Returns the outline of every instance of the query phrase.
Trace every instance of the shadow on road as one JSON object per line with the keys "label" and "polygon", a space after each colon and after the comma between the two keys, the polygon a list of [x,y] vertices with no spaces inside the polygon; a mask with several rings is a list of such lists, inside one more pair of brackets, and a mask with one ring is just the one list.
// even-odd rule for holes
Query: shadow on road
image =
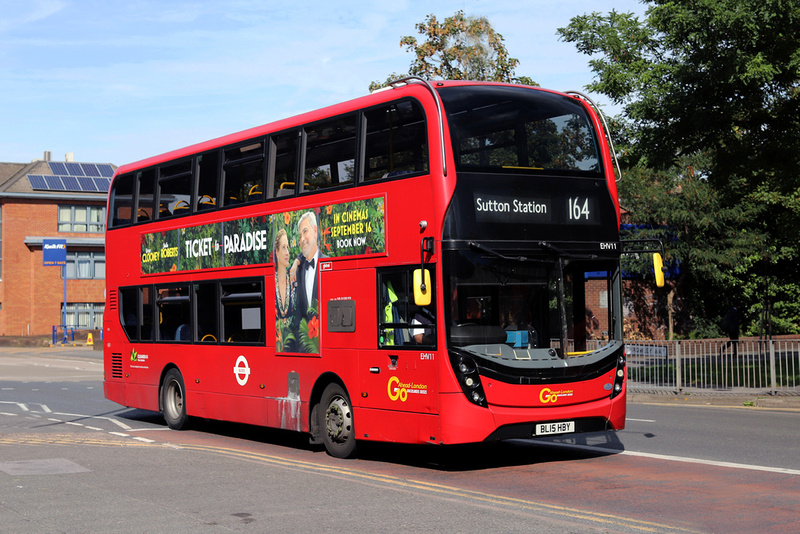
{"label": "shadow on road", "polygon": [[[472,471],[505,467],[591,459],[621,452],[625,448],[614,432],[599,432],[528,440],[520,439],[484,443],[457,445],[414,445],[360,441],[358,446],[357,459],[364,461],[381,462],[451,472]],[[195,432],[213,434],[252,443],[263,443],[295,450],[303,450],[324,454],[324,446],[310,444],[306,433],[212,420],[192,419],[190,428]],[[161,413],[135,409],[115,414],[118,418],[147,423],[163,427],[167,426]]]}

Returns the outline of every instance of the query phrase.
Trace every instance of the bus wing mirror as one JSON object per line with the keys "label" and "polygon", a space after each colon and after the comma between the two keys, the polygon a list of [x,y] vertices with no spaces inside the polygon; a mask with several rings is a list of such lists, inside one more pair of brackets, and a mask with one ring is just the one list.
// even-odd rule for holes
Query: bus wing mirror
{"label": "bus wing mirror", "polygon": [[656,252],[657,253],[653,253],[653,260],[655,276],[656,283],[657,287],[664,287],[665,283],[665,279],[663,265],[663,261],[662,257],[660,253]]}
{"label": "bus wing mirror", "polygon": [[429,306],[431,303],[431,282],[430,271],[426,269],[416,269],[413,273],[414,302],[418,306]]}

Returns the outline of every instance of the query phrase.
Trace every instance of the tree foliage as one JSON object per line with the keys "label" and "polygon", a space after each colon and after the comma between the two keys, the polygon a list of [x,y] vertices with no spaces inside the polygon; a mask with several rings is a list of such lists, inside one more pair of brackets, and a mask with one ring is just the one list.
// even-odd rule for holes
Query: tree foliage
{"label": "tree foliage", "polygon": [[626,170],[620,189],[621,200],[634,222],[654,225],[673,236],[666,242],[672,260],[680,263],[680,276],[674,282],[689,329],[717,323],[728,307],[739,304],[747,333],[759,333],[764,311],[770,311],[772,333],[800,333],[800,270],[797,263],[800,238],[797,222],[800,211],[800,0],[650,0],[644,21],[626,13],[593,13],[573,18],[567,27],[559,29],[561,37],[589,56],[595,79],[587,89],[606,95],[624,109],[617,121]]}
{"label": "tree foliage", "polygon": [[[432,14],[427,16],[424,22],[416,24],[417,32],[425,37],[421,43],[415,36],[404,36],[399,44],[415,55],[407,74],[428,79],[471,80],[492,81],[538,85],[527,77],[516,77],[515,69],[519,63],[518,59],[510,57],[505,47],[502,35],[494,30],[486,17],[467,16],[461,10],[451,17],[446,17],[442,23]],[[384,83],[373,82],[369,85],[371,91],[403,76],[392,74]]]}

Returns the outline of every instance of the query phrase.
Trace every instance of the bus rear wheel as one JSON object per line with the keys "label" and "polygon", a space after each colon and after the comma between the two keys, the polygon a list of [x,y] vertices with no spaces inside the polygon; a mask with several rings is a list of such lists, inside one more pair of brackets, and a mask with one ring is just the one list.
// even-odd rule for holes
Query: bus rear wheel
{"label": "bus rear wheel", "polygon": [[344,389],[339,384],[333,383],[327,386],[323,392],[321,399],[321,405],[323,409],[320,414],[320,425],[323,436],[323,442],[328,453],[332,456],[339,458],[349,458],[355,453],[356,443],[353,420],[352,406],[349,397]]}
{"label": "bus rear wheel", "polygon": [[188,427],[188,419],[185,401],[185,391],[184,382],[181,374],[178,370],[173,368],[167,372],[162,383],[161,392],[161,401],[162,413],[167,424],[171,429],[178,430],[184,429]]}

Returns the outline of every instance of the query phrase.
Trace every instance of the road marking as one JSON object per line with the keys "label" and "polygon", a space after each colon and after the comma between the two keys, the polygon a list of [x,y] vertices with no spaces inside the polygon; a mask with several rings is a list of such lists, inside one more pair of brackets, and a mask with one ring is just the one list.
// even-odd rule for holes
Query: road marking
{"label": "road marking", "polygon": [[793,475],[800,475],[800,470],[785,468],[753,465],[704,459],[676,456],[642,452],[625,450],[618,450],[586,445],[560,443],[554,442],[543,442],[543,444],[556,446],[557,447],[582,450],[609,455],[616,454],[653,459],[686,463],[698,464],[729,468],[759,471]]}
{"label": "road marking", "polygon": [[785,468],[762,466],[729,462],[683,457],[631,451],[622,451],[620,454],[640,457],[697,464],[710,465],[729,468],[751,470],[794,475],[800,475],[800,470]]}
{"label": "road marking", "polygon": [[345,476],[355,479],[361,479],[372,483],[377,482],[386,484],[397,489],[418,491],[422,491],[447,497],[456,497],[479,502],[542,513],[546,513],[574,520],[589,521],[594,527],[598,523],[644,532],[697,532],[692,530],[655,522],[634,519],[606,513],[596,512],[524,499],[516,498],[417,480],[376,473],[372,473],[343,467],[339,467],[222,447],[195,445],[181,445],[183,449],[208,452],[241,459],[275,465],[281,467],[319,473],[324,475],[338,477]]}
{"label": "road marking", "polygon": [[78,418],[83,419],[96,419],[105,420],[113,423],[117,425],[121,428],[126,431],[130,431],[131,427],[126,424],[121,422],[116,419],[111,417],[101,416],[91,416],[83,414],[78,414],[58,412],[53,415],[55,415]]}
{"label": "road marking", "polygon": [[626,421],[641,422],[651,423],[655,423],[657,421],[648,419],[642,419],[626,418]]}
{"label": "road marking", "polygon": [[[9,404],[16,405],[21,410],[25,412],[29,412],[31,411],[27,403],[23,403],[14,401],[0,401],[0,404]],[[31,403],[37,405],[41,407],[41,411],[44,413],[52,413],[48,406],[43,404],[37,403]]]}

